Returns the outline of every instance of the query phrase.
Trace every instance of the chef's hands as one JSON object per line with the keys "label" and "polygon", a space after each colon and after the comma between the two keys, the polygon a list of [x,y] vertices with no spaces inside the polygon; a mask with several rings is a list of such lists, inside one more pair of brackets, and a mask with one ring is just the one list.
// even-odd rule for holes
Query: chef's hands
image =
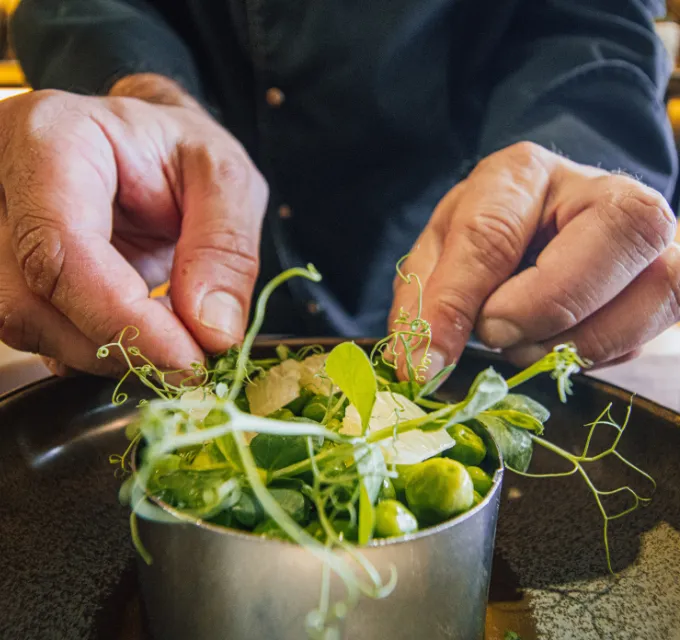
{"label": "chef's hands", "polygon": [[[202,358],[203,351],[222,351],[242,336],[257,272],[260,229],[268,196],[267,185],[239,143],[173,83],[158,77],[132,77],[113,88],[117,97],[95,98],[56,92],[35,92],[0,103],[0,339],[11,347],[47,356],[59,374],[70,368],[97,373],[117,373],[119,363],[95,359],[98,346],[113,340],[128,324],[140,329],[139,347],[160,367],[183,367]],[[149,288],[171,279],[172,305],[149,298]],[[117,96],[139,95],[143,100]]]}
{"label": "chef's hands", "polygon": [[[472,329],[487,346],[502,349],[513,362],[523,367],[537,360],[557,344],[574,341],[581,355],[600,364],[631,357],[639,347],[680,320],[680,247],[673,242],[677,222],[663,196],[633,179],[574,163],[531,143],[520,143],[489,156],[441,201],[403,268],[419,275],[424,285],[422,317],[431,323],[433,337],[431,375],[459,357]],[[417,301],[417,288],[396,280],[392,319],[401,308],[413,312]],[[515,274],[526,254],[538,255],[535,265]]]}

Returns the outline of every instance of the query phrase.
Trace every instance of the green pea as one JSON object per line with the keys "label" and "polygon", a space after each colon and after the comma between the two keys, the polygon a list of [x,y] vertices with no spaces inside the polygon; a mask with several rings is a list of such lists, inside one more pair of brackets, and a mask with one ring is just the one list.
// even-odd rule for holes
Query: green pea
{"label": "green pea", "polygon": [[250,413],[250,408],[248,399],[244,391],[235,398],[234,403],[239,410],[245,413]]}
{"label": "green pea", "polygon": [[300,416],[305,406],[310,400],[314,395],[314,393],[308,389],[304,388],[306,389],[302,389],[300,395],[295,399],[286,405],[286,408],[293,412],[296,416]]}
{"label": "green pea", "polygon": [[418,522],[416,518],[401,502],[391,499],[380,501],[375,509],[375,536],[382,538],[398,537],[404,535],[416,532],[418,529]]}
{"label": "green pea", "polygon": [[479,467],[473,466],[468,466],[467,470],[472,480],[475,491],[484,496],[493,485],[493,481],[491,477]]}
{"label": "green pea", "polygon": [[326,428],[332,431],[339,431],[342,427],[342,421],[336,418],[333,418],[326,423]]}
{"label": "green pea", "polygon": [[225,423],[229,421],[230,419],[228,414],[220,409],[216,408],[212,408],[209,412],[204,419],[203,423],[205,427],[210,427],[220,425]]}
{"label": "green pea", "polygon": [[337,519],[333,521],[332,525],[337,535],[347,541],[356,542],[358,538],[358,531],[356,525],[353,525],[349,520],[341,519]]}
{"label": "green pea", "polygon": [[285,408],[281,408],[273,412],[267,416],[268,418],[283,421],[290,421],[297,416],[289,409]]}
{"label": "green pea", "polygon": [[256,526],[253,531],[254,534],[261,535],[268,538],[278,539],[288,541],[293,541],[284,530],[272,519],[267,519]]}
{"label": "green pea", "polygon": [[[349,520],[343,519],[336,519],[331,524],[336,533],[337,536],[349,541],[357,542],[357,530],[356,526],[351,524]],[[306,527],[306,531],[314,538],[322,542],[326,542],[326,533],[319,520],[314,520]]]}
{"label": "green pea", "polygon": [[390,478],[384,478],[381,487],[379,496],[381,501],[388,500],[392,500],[396,499],[396,491],[394,486]]}
{"label": "green pea", "polygon": [[305,529],[309,535],[318,540],[324,543],[325,539],[325,532],[321,524],[318,520],[313,520]]}
{"label": "green pea", "polygon": [[436,524],[450,518],[467,510],[473,505],[474,495],[474,487],[471,479],[465,467],[459,462],[446,458],[434,458],[415,465],[409,473],[405,491],[408,505],[420,523],[431,524]]}
{"label": "green pea", "polygon": [[314,395],[304,407],[301,414],[305,418],[313,420],[320,423],[325,419],[329,404],[329,398],[321,395]]}
{"label": "green pea", "polygon": [[455,441],[455,445],[444,453],[446,456],[467,466],[471,466],[478,465],[486,457],[486,447],[482,439],[467,426],[460,424],[456,424],[448,429],[448,433]]}

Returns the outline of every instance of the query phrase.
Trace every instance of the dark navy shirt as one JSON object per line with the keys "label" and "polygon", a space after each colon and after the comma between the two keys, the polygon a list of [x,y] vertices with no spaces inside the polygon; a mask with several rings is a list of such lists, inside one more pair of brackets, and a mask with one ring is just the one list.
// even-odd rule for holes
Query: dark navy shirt
{"label": "dark navy shirt", "polygon": [[115,80],[130,73],[153,72],[173,77],[216,112],[226,127],[242,142],[271,185],[271,199],[263,242],[263,279],[290,265],[313,262],[325,277],[321,286],[295,282],[290,298],[278,296],[278,324],[268,329],[297,333],[383,334],[390,305],[395,262],[410,249],[441,197],[468,173],[480,158],[517,141],[530,140],[578,161],[632,174],[670,197],[675,184],[676,155],[663,101],[670,63],[653,27],[653,16],[665,12],[662,0],[208,0],[22,0],[13,23],[16,48],[29,82],[36,88],[55,88],[91,94],[105,93]]}

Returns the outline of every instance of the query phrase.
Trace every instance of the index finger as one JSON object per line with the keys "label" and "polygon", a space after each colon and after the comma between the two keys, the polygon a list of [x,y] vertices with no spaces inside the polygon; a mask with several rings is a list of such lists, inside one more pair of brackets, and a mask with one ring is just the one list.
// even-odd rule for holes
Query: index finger
{"label": "index finger", "polygon": [[183,368],[202,358],[202,353],[178,318],[158,301],[149,299],[149,290],[142,278],[111,245],[112,206],[117,186],[116,163],[111,146],[98,124],[80,115],[74,123],[78,128],[78,136],[55,135],[48,132],[39,139],[26,140],[30,155],[21,152],[5,153],[0,169],[0,181],[6,190],[7,220],[11,228],[13,249],[29,289],[53,305],[96,345],[112,342],[124,327],[134,325],[140,332],[139,346],[148,358],[160,367]]}
{"label": "index finger", "polygon": [[[428,375],[432,375],[458,358],[468,339],[484,301],[517,267],[540,220],[550,176],[551,154],[532,145],[521,144],[490,157],[478,166],[462,187],[457,197],[443,200],[427,230],[443,237],[441,251],[424,256],[422,247],[415,247],[413,254],[415,264],[430,264],[430,275],[424,280],[422,317],[430,323],[432,332],[432,364]],[[399,287],[393,307],[415,310],[417,293],[414,287]],[[421,243],[426,249],[430,244]]]}

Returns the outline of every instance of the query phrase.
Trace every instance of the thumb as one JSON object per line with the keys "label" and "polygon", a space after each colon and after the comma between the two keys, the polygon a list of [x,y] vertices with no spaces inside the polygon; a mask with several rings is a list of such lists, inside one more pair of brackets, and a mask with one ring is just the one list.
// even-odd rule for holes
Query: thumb
{"label": "thumb", "polygon": [[175,252],[170,291],[173,308],[204,350],[210,353],[223,351],[242,339],[259,266],[259,244],[261,227],[268,199],[268,188],[261,175],[237,142],[220,136],[219,146],[211,144],[184,148],[180,150],[180,167],[182,178],[182,228]]}

